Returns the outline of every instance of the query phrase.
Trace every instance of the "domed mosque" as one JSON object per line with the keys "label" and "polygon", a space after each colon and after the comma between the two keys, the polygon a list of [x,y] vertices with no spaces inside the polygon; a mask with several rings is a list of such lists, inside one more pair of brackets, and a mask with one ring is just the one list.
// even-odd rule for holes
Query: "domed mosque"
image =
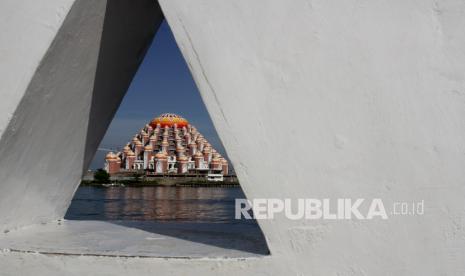
{"label": "domed mosque", "polygon": [[216,175],[228,175],[228,161],[217,152],[199,131],[184,118],[176,114],[166,113],[155,118],[135,135],[130,142],[125,145],[121,152],[109,152],[105,158],[105,170],[111,175],[139,172],[143,172],[147,175],[203,175],[207,176]]}

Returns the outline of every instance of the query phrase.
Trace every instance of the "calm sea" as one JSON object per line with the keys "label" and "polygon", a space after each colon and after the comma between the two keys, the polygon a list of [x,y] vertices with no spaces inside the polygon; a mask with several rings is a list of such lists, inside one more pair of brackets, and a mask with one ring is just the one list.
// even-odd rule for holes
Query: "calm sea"
{"label": "calm sea", "polygon": [[74,220],[132,220],[141,221],[202,222],[225,223],[256,223],[252,220],[235,220],[234,215],[235,198],[245,198],[240,187],[215,188],[183,187],[112,187],[108,188],[92,187],[79,187],[64,219]]}

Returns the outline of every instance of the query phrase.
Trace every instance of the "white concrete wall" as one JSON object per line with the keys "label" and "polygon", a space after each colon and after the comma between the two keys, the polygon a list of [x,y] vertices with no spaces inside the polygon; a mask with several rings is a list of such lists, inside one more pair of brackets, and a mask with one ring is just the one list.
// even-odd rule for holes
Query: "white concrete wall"
{"label": "white concrete wall", "polygon": [[23,96],[31,79],[34,75],[35,71],[55,36],[74,1],[75,0],[59,0],[41,1],[19,0],[5,0],[0,2],[0,9],[1,13],[0,22],[0,55],[1,59],[0,66],[0,94],[3,98],[0,102],[0,135],[2,135],[12,117],[17,105]]}
{"label": "white concrete wall", "polygon": [[452,0],[434,1],[252,1],[160,0],[161,6],[195,78],[213,121],[236,170],[246,195],[250,198],[382,198],[387,207],[394,201],[425,200],[425,216],[393,217],[387,220],[291,221],[282,217],[260,221],[275,261],[288,268],[290,275],[459,275],[465,274],[465,168],[465,21],[465,2]]}
{"label": "white concrete wall", "polygon": [[1,97],[0,106],[0,228],[2,232],[19,226],[49,221],[63,217],[84,171],[87,167],[117,108],[163,17],[157,3],[150,0],[131,2],[119,0],[109,1],[102,0],[96,1],[80,0],[74,1],[1,1],[0,6],[1,19],[0,68]]}

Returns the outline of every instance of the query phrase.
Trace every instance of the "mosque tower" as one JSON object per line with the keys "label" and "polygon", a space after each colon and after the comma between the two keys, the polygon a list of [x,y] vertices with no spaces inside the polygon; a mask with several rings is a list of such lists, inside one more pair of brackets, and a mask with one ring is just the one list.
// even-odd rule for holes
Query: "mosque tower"
{"label": "mosque tower", "polygon": [[215,174],[228,175],[228,161],[218,153],[198,130],[182,117],[176,114],[166,113],[155,118],[135,135],[130,142],[124,147],[122,152],[114,153],[110,152],[106,155],[105,162],[105,169],[110,175],[139,172],[144,172],[148,175],[204,175]]}

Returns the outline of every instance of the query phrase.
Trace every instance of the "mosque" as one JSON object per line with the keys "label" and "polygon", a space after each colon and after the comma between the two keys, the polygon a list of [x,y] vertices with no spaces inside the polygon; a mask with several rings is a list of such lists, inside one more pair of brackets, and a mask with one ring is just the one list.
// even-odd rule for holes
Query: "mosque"
{"label": "mosque", "polygon": [[208,177],[222,176],[228,174],[228,161],[217,152],[199,131],[184,118],[178,115],[169,113],[165,113],[155,118],[135,135],[130,143],[126,144],[121,152],[109,152],[105,158],[105,169],[110,175],[139,172],[142,172],[148,175],[204,175]]}

